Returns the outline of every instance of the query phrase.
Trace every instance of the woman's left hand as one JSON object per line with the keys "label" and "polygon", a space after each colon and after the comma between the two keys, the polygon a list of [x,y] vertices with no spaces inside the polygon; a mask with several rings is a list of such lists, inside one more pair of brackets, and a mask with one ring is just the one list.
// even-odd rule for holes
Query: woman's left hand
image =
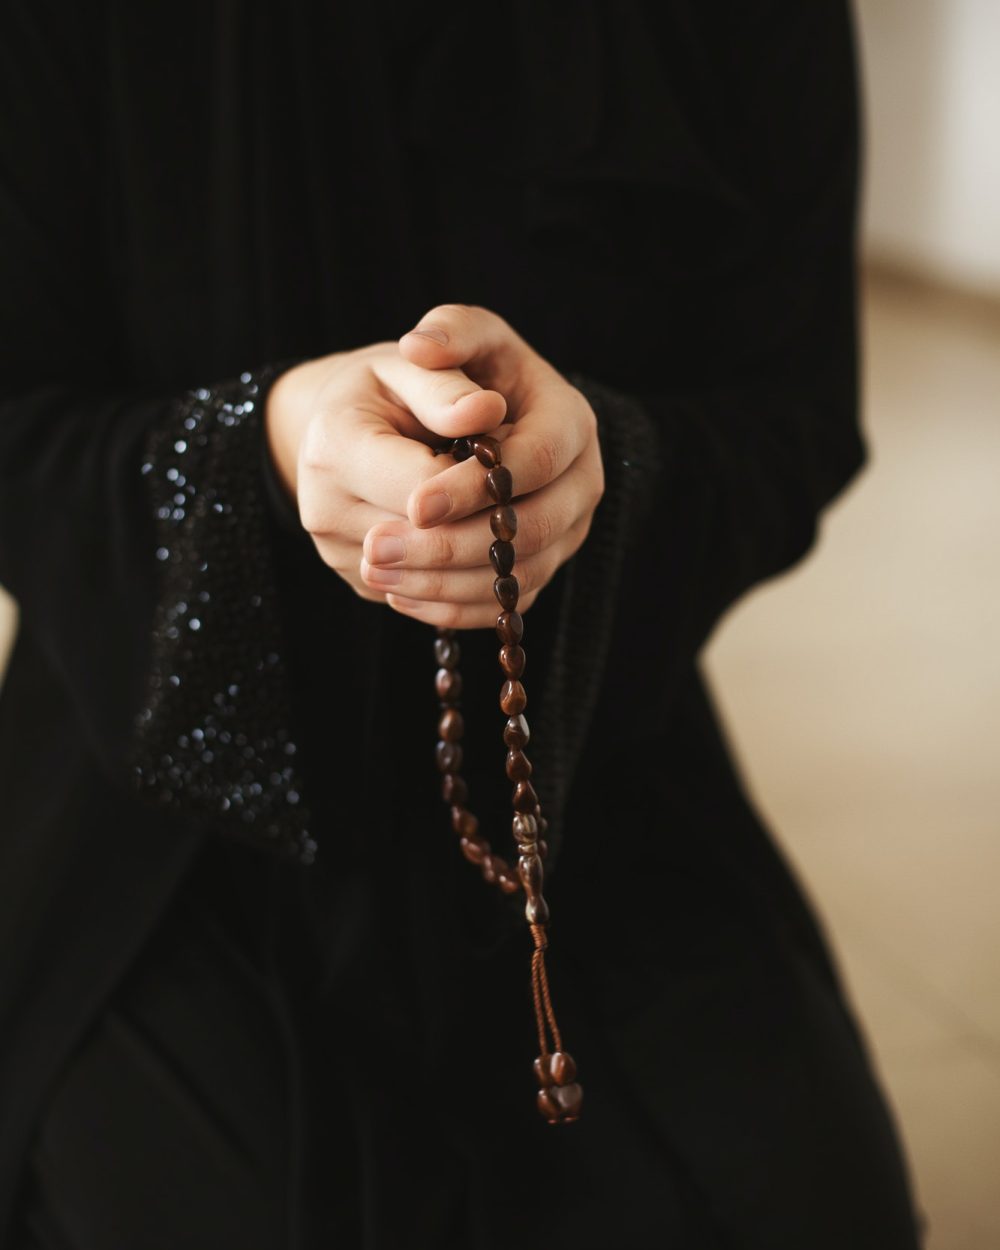
{"label": "woman's left hand", "polygon": [[[520,584],[519,612],[527,610],[561,566],[583,545],[605,486],[594,411],[582,393],[571,385],[497,314],[477,306],[439,305],[398,341],[403,358],[426,369],[460,369],[483,387],[500,392],[507,400],[507,420],[489,433],[502,443],[502,462],[512,473],[518,522],[515,573]],[[380,522],[369,530],[364,540],[360,574],[369,586],[386,594],[388,604],[401,613],[442,628],[478,628],[494,626],[499,610],[492,589],[495,574],[487,553],[493,538],[487,517],[495,505],[485,489],[485,469],[473,458],[457,464],[442,458],[443,471],[416,486],[408,498],[407,521]],[[391,563],[378,564],[375,541],[389,536],[402,540],[404,555]],[[449,429],[447,416],[435,420],[433,431],[445,440],[465,432]]]}

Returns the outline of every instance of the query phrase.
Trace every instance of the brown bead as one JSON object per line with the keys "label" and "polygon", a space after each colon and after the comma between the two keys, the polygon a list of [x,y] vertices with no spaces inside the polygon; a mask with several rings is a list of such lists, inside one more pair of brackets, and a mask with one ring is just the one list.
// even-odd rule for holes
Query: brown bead
{"label": "brown bead", "polygon": [[448,668],[439,668],[435,676],[435,688],[439,699],[446,703],[455,703],[461,698],[462,684],[462,678],[461,673],[454,669]]}
{"label": "brown bead", "polygon": [[499,540],[494,540],[489,549],[490,560],[497,574],[506,575],[510,573],[514,565],[515,557],[515,549],[512,543]]}
{"label": "brown bead", "polygon": [[442,773],[454,773],[460,771],[462,760],[462,748],[458,742],[438,741],[435,748],[437,765]]}
{"label": "brown bead", "polygon": [[509,874],[502,874],[498,876],[497,883],[503,893],[510,895],[518,892],[521,887],[517,878]]}
{"label": "brown bead", "polygon": [[543,816],[539,815],[538,820],[538,828],[540,836],[544,836],[549,826],[548,820]]}
{"label": "brown bead", "polygon": [[454,441],[451,449],[451,453],[456,460],[460,462],[467,460],[474,453],[469,438],[461,438]]}
{"label": "brown bead", "polygon": [[537,854],[519,856],[517,871],[518,876],[529,898],[536,898],[540,896],[543,885],[544,874],[542,864]]}
{"label": "brown bead", "polygon": [[550,1054],[548,1058],[548,1067],[554,1083],[559,1086],[565,1086],[575,1081],[577,1073],[576,1065],[573,1057],[567,1052],[557,1051]]}
{"label": "brown bead", "polygon": [[526,905],[525,912],[526,918],[529,924],[546,925],[549,920],[549,908],[544,898],[539,896],[539,898],[529,899]]}
{"label": "brown bead", "polygon": [[530,731],[526,719],[523,715],[519,714],[509,718],[503,732],[503,741],[510,748],[520,749],[527,745],[530,740]]}
{"label": "brown bead", "polygon": [[533,815],[525,813],[515,813],[512,822],[512,830],[515,840],[520,844],[535,845],[537,837],[537,820]]}
{"label": "brown bead", "polygon": [[516,608],[519,594],[519,583],[517,578],[511,575],[494,578],[494,593],[499,604],[506,611],[511,611]]}
{"label": "brown bead", "polygon": [[554,1083],[549,1065],[549,1055],[543,1056],[539,1055],[533,1062],[533,1068],[535,1076],[541,1089],[545,1089]]}
{"label": "brown bead", "polygon": [[548,854],[548,845],[545,840],[539,839],[537,843],[537,848],[539,856],[544,862]]}
{"label": "brown bead", "polygon": [[442,786],[442,797],[447,803],[460,805],[464,803],[468,796],[468,787],[466,781],[458,774],[448,773],[443,777]]}
{"label": "brown bead", "polygon": [[464,719],[461,712],[457,708],[449,707],[441,714],[438,724],[438,733],[440,738],[450,742],[459,741],[464,735]]}
{"label": "brown bead", "polygon": [[499,442],[490,436],[482,435],[470,440],[472,450],[480,464],[487,468],[493,468],[501,463],[501,447]]}
{"label": "brown bead", "polygon": [[495,538],[505,541],[511,541],[517,534],[517,517],[513,508],[508,504],[499,506],[492,511],[490,518],[490,526]]}
{"label": "brown bead", "polygon": [[536,1104],[541,1115],[551,1124],[559,1123],[562,1117],[562,1109],[555,1097],[553,1088],[543,1087],[538,1092]]}
{"label": "brown bead", "polygon": [[582,1086],[574,1082],[566,1085],[551,1087],[550,1092],[554,1100],[559,1106],[562,1113],[562,1122],[571,1122],[579,1118],[582,1105],[583,1095]]}
{"label": "brown bead", "polygon": [[[492,498],[500,505],[509,504],[511,498],[513,485],[512,476],[509,469],[501,464],[487,471],[486,478],[486,487]],[[497,537],[505,537],[503,534]]]}
{"label": "brown bead", "polygon": [[436,637],[434,645],[434,650],[437,663],[443,667],[451,669],[457,665],[460,659],[460,647],[455,637]]}
{"label": "brown bead", "polygon": [[523,712],[527,702],[527,697],[523,686],[519,681],[509,680],[503,683],[500,694],[500,706],[503,712],[509,717],[518,715]]}
{"label": "brown bead", "polygon": [[500,648],[498,659],[501,667],[506,676],[513,679],[519,679],[523,674],[526,663],[526,657],[523,647],[516,645],[505,645]]}
{"label": "brown bead", "polygon": [[523,636],[523,619],[517,611],[502,612],[497,618],[496,629],[499,640],[506,645],[519,644]]}
{"label": "brown bead", "polygon": [[534,814],[538,801],[537,795],[530,781],[518,781],[514,788],[512,804],[516,812]]}
{"label": "brown bead", "polygon": [[506,759],[506,773],[509,779],[513,781],[528,780],[533,770],[530,760],[520,749],[511,749],[508,753]]}
{"label": "brown bead", "polygon": [[497,880],[497,862],[503,863],[491,854],[485,855],[480,863],[481,872],[484,880],[487,884],[495,884]]}
{"label": "brown bead", "polygon": [[477,837],[479,826],[478,818],[472,813],[459,804],[455,804],[451,808],[452,829],[463,837],[472,838]]}
{"label": "brown bead", "polygon": [[478,838],[461,837],[459,845],[462,853],[469,862],[476,864],[481,864],[489,849],[485,841]]}
{"label": "brown bead", "polygon": [[494,854],[491,856],[493,869],[497,879],[497,884],[500,884],[500,878],[505,877],[516,881],[515,873],[505,859],[498,855]]}

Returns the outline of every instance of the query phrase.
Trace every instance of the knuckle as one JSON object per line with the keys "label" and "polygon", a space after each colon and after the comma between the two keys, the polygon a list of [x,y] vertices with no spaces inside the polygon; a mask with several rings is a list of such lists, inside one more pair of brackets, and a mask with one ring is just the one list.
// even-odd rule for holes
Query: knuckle
{"label": "knuckle", "polygon": [[529,534],[529,554],[538,554],[545,550],[551,543],[553,534],[553,520],[550,514],[543,509],[538,509],[532,519]]}
{"label": "knuckle", "polygon": [[323,421],[313,419],[307,426],[302,438],[300,453],[300,464],[304,469],[314,471],[324,471],[332,461],[329,431]]}
{"label": "knuckle", "polygon": [[447,532],[447,527],[434,531],[434,541],[432,545],[431,556],[435,563],[444,566],[453,566],[458,564],[456,545],[453,536]]}
{"label": "knuckle", "polygon": [[442,628],[457,628],[462,624],[465,613],[463,605],[452,603],[443,603],[435,613],[435,623]]}
{"label": "knuckle", "polygon": [[555,478],[560,460],[560,451],[557,441],[552,437],[545,437],[539,439],[532,449],[537,469],[543,479],[543,484],[550,482]]}

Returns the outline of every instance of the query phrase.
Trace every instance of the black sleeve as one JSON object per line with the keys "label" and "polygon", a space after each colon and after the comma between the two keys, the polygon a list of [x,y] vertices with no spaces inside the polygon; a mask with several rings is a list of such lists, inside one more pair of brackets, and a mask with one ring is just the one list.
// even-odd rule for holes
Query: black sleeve
{"label": "black sleeve", "polygon": [[[710,363],[693,382],[685,361],[672,361],[670,338],[664,334],[659,387],[631,389],[621,378],[593,377],[579,361],[564,372],[595,409],[607,483],[586,541],[563,571],[558,629],[537,735],[552,756],[539,771],[547,784],[546,804],[557,815],[550,843],[560,841],[559,814],[569,794],[590,725],[598,718],[603,740],[623,744],[662,732],[669,720],[673,695],[720,617],[748,588],[792,566],[812,547],[822,510],[852,478],[866,458],[857,410],[855,244],[858,144],[853,46],[843,4],[773,4],[733,15],[735,60],[744,75],[720,131],[733,158],[719,181],[738,188],[743,212],[738,248],[729,237],[719,239],[710,302],[733,313],[721,333],[708,317],[698,329]],[[664,250],[711,247],[702,237],[666,240]],[[683,300],[689,294],[682,284],[664,289],[663,300]],[[642,696],[622,701],[621,689]]]}
{"label": "black sleeve", "polygon": [[626,508],[625,541],[633,553],[641,549],[649,574],[649,588],[670,605],[662,623],[663,653],[687,664],[725,609],[751,586],[793,565],[812,546],[820,513],[860,468],[866,455],[857,412],[855,234],[858,146],[853,50],[843,5],[824,4],[807,13],[772,5],[775,32],[765,32],[744,53],[753,63],[740,99],[745,166],[741,179],[749,220],[746,248],[733,255],[724,297],[746,309],[741,343],[719,342],[718,376],[682,394],[670,389],[670,347],[664,343],[663,390],[633,394],[578,372],[569,378],[590,400],[598,417],[602,447],[615,489],[629,498],[609,501],[609,509]]}
{"label": "black sleeve", "polygon": [[129,377],[122,319],[107,258],[115,247],[102,190],[99,94],[84,67],[99,66],[94,29],[82,9],[5,5],[0,56],[0,580],[20,604],[20,629],[29,632],[69,694],[98,766],[118,783],[224,830],[263,839],[276,848],[307,859],[313,850],[298,781],[274,577],[275,526],[288,521],[269,485],[262,414],[267,385],[281,364],[213,384],[146,389]]}

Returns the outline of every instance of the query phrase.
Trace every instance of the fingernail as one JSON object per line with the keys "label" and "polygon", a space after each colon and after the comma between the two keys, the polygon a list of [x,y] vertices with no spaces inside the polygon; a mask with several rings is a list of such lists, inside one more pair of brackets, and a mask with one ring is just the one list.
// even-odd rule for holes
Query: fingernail
{"label": "fingernail", "polygon": [[374,567],[369,564],[366,580],[381,585],[397,585],[401,580],[403,575],[403,571],[398,569],[387,569]]}
{"label": "fingernail", "polygon": [[405,556],[405,546],[403,540],[394,536],[385,536],[374,539],[371,546],[371,564],[386,565],[396,563],[403,560]]}
{"label": "fingernail", "polygon": [[407,333],[425,336],[440,344],[445,345],[449,342],[449,336],[443,329],[435,325],[429,323],[425,325],[419,325]]}
{"label": "fingernail", "polygon": [[421,601],[395,594],[391,596],[392,605],[410,609],[415,609],[422,606]]}
{"label": "fingernail", "polygon": [[448,494],[441,492],[435,492],[424,497],[418,505],[417,514],[418,525],[431,525],[443,519],[450,511],[452,507],[452,500]]}

